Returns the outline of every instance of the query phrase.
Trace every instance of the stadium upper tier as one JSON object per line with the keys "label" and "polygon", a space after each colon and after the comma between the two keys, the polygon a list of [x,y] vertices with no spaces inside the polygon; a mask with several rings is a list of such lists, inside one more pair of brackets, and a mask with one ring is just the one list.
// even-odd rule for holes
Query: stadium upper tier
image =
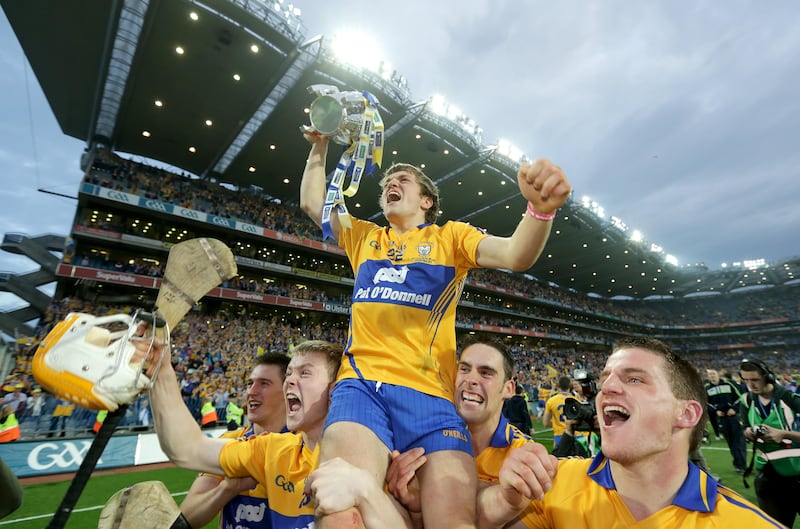
{"label": "stadium upper tier", "polygon": [[[64,133],[87,142],[82,168],[89,169],[98,146],[156,160],[203,178],[202,184],[227,183],[285,205],[298,204],[299,180],[308,147],[297,128],[308,121],[309,85],[332,84],[343,90],[368,90],[378,98],[386,130],[386,163],[402,161],[419,165],[437,182],[444,197],[441,220],[462,219],[498,235],[510,235],[526,206],[518,192],[515,173],[520,154],[501,145],[484,144],[478,124],[434,98],[414,99],[401,73],[357,68],[337,58],[327,37],[308,36],[299,17],[287,4],[240,0],[105,2],[3,1],[2,5]],[[754,269],[729,269],[718,272],[667,264],[664,253],[644,241],[634,242],[620,225],[599,217],[589,203],[575,199],[561,209],[545,252],[528,274],[571,290],[607,297],[683,296],[698,292],[726,292],[739,288],[797,281],[800,257]],[[348,207],[356,216],[381,221],[377,203],[377,178],[363,180],[358,196],[348,200]],[[330,168],[340,153],[330,148]]]}
{"label": "stadium upper tier", "polygon": [[[211,292],[202,311],[285,313],[298,322],[347,321],[353,282],[352,271],[339,247],[319,241],[318,231],[298,208],[266,201],[251,192],[231,191],[201,180],[188,179],[100,152],[81,186],[75,220],[63,263],[55,271],[60,280],[56,297],[71,296],[105,302],[121,302],[149,306],[159,284],[163,262],[171,245],[190,238],[209,235],[228,242],[239,266],[239,275]],[[660,336],[682,351],[739,349],[775,351],[798,345],[800,318],[796,287],[785,286],[761,291],[717,296],[640,301],[608,300],[557,287],[524,275],[491,270],[472,271],[460,302],[458,325],[460,332],[486,331],[537,343],[603,348],[624,334]]]}

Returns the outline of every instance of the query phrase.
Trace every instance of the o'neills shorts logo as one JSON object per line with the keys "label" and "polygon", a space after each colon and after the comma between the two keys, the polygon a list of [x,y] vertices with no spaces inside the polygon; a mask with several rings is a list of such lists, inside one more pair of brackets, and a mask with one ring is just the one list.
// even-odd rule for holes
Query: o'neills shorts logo
{"label": "o'neills shorts logo", "polygon": [[454,437],[460,439],[460,440],[465,442],[469,442],[466,436],[463,432],[456,430],[443,430],[442,432],[445,437]]}

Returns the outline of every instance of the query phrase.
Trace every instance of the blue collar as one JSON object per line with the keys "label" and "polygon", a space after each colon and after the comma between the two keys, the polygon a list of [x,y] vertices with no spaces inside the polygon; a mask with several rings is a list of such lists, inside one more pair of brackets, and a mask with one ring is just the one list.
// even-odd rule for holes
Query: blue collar
{"label": "blue collar", "polygon": [[[718,486],[717,482],[693,463],[687,460],[688,468],[688,474],[672,503],[672,504],[689,510],[701,512],[712,512],[715,504]],[[593,459],[587,473],[590,478],[603,487],[612,490],[616,490],[608,460],[601,451]]]}
{"label": "blue collar", "polygon": [[512,426],[506,417],[501,414],[499,423],[490,441],[489,446],[495,448],[505,448],[510,446],[515,439],[522,438],[527,438],[524,434]]}

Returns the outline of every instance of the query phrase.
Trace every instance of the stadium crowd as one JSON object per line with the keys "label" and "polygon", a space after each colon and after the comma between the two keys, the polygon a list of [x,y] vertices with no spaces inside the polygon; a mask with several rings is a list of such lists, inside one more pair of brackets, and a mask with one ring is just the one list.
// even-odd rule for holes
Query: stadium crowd
{"label": "stadium crowd", "polygon": [[[599,374],[612,343],[621,335],[654,332],[676,326],[707,325],[718,334],[676,339],[672,347],[687,354],[698,369],[713,369],[734,375],[744,353],[734,345],[753,338],[724,333],[726,324],[784,319],[800,320],[800,305],[796,297],[778,289],[760,291],[757,296],[731,294],[691,299],[611,301],[556,287],[521,274],[481,269],[471,272],[456,319],[462,332],[480,324],[547,334],[547,341],[520,336],[506,338],[515,360],[517,376],[532,404],[551,392],[558,375],[571,375],[576,368]],[[339,316],[307,313],[303,319],[264,308],[263,315],[223,306],[204,307],[190,314],[173,332],[172,362],[181,381],[182,398],[199,423],[203,403],[211,398],[220,422],[224,423],[227,404],[242,395],[252,358],[263,351],[290,352],[295,345],[305,340],[325,340],[343,344],[347,334],[346,322]],[[193,179],[100,152],[86,177],[85,182],[319,241],[319,230],[297,208],[266,199],[258,190],[234,190],[206,181]],[[4,409],[17,415],[23,437],[79,435],[95,428],[97,414],[47,394],[34,382],[30,365],[38,341],[69,312],[85,312],[97,315],[131,311],[137,307],[86,301],[76,296],[55,299],[38,327],[34,341],[17,343],[16,365],[1,387]],[[308,300],[327,301],[349,306],[352,292],[348,284],[321,286],[303,279],[247,270],[222,285],[229,288]],[[118,249],[112,250],[80,242],[69,259],[76,265],[156,277],[163,275],[163,262]],[[231,244],[235,255],[291,266],[295,269],[352,279],[352,271],[347,264],[300,255],[281,249],[259,250],[244,240]],[[164,240],[166,228],[160,225],[146,231],[117,215],[86,211],[78,222],[81,226]],[[772,364],[784,386],[795,388],[800,371],[800,354],[774,355],[761,346],[746,355]],[[153,418],[145,395],[130,406],[121,427],[149,428]],[[768,339],[777,342],[798,337],[771,333]]]}
{"label": "stadium crowd", "polygon": [[[346,338],[346,321],[321,315],[296,321],[288,315],[233,313],[229,310],[218,310],[214,313],[192,312],[172,332],[172,361],[179,376],[184,400],[199,423],[203,397],[212,396],[221,424],[225,422],[225,410],[232,394],[242,395],[252,358],[265,351],[285,352],[306,339],[321,339],[343,344]],[[4,404],[12,404],[19,421],[23,437],[77,435],[92,430],[97,413],[55,398],[39,388],[31,373],[31,362],[37,342],[17,344],[16,366],[2,385]],[[599,374],[607,353],[608,347],[582,346],[579,333],[571,336],[572,342],[551,342],[545,346],[522,338],[508,343],[515,360],[517,376],[531,402],[537,402],[540,387],[549,393],[558,375],[571,375],[576,368]],[[98,304],[76,298],[64,298],[53,301],[37,332],[39,338],[45,336],[55,322],[60,321],[70,312],[85,312],[97,315],[132,312],[137,306]],[[692,354],[691,361],[700,369],[717,369],[722,373],[735,374],[744,353],[735,349]],[[796,355],[759,354],[749,356],[772,364],[786,386],[795,387],[800,371],[800,358]],[[152,421],[147,398],[142,396],[130,407],[120,427],[149,427]]]}
{"label": "stadium crowd", "polygon": [[[787,318],[794,321],[800,318],[800,305],[795,297],[768,290],[761,291],[757,297],[728,294],[716,296],[714,300],[695,298],[641,301],[637,300],[612,301],[588,296],[582,293],[555,287],[525,275],[484,269],[471,271],[469,281],[481,282],[519,293],[521,297],[567,309],[561,312],[573,322],[576,313],[602,319],[604,327],[627,322],[657,326],[716,325]],[[171,173],[163,169],[120,158],[108,151],[100,151],[84,180],[88,183],[243,222],[250,223],[303,238],[321,241],[321,232],[297,207],[280,203],[262,194],[259,189],[234,190],[213,182]],[[343,277],[353,277],[348,265],[336,266],[325,260],[306,260],[301,256],[273,249],[259,254],[256,245],[233,243],[232,249],[236,255],[296,266]],[[146,270],[147,275],[156,275],[159,267],[131,256],[83,253],[75,264],[125,271]],[[162,240],[167,230],[153,225],[146,233],[114,215],[86,213],[82,221],[83,225]],[[192,238],[193,234],[187,233],[185,238]],[[500,303],[508,303],[497,296]]]}

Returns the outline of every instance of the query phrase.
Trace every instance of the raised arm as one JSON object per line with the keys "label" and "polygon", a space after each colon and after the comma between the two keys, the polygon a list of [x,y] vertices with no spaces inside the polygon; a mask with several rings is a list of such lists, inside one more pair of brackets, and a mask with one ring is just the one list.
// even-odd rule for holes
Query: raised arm
{"label": "raised arm", "polygon": [[169,361],[164,361],[157,379],[150,391],[150,397],[156,431],[161,448],[173,463],[182,468],[218,474],[223,474],[219,461],[219,455],[223,446],[232,441],[224,439],[213,439],[205,436],[187,408],[181,397],[176,375]]}
{"label": "raised arm", "polygon": [[198,528],[205,526],[219,513],[226,504],[240,493],[254,487],[257,482],[252,478],[230,478],[220,479],[216,477],[207,475],[200,475],[194,481],[186,497],[180,506],[181,511],[191,527]]}
{"label": "raised arm", "polygon": [[538,160],[533,163],[523,163],[518,170],[518,182],[521,194],[528,200],[528,209],[513,234],[509,237],[490,236],[481,241],[478,247],[477,261],[480,266],[488,268],[499,268],[520,271],[529,269],[538,258],[548,239],[553,221],[547,218],[565,203],[571,191],[571,185],[564,175],[560,167],[547,160]]}
{"label": "raised arm", "polygon": [[[322,227],[322,213],[327,189],[325,164],[328,145],[328,138],[318,132],[304,132],[304,137],[312,144],[302,177],[300,191],[300,207],[318,226]],[[338,237],[338,215],[335,210],[331,214],[331,229],[334,237]]]}

